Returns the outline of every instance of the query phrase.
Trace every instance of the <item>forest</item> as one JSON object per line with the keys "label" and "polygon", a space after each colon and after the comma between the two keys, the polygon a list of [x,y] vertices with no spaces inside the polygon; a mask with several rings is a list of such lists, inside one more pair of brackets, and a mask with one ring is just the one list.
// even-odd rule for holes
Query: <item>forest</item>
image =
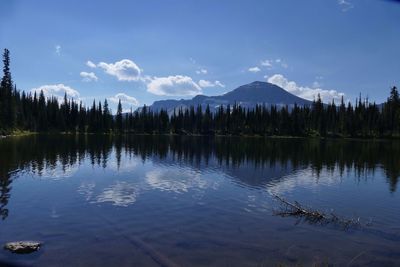
{"label": "forest", "polygon": [[18,90],[12,79],[10,67],[10,50],[5,49],[3,55],[3,75],[0,86],[0,135],[12,134],[17,131],[36,132],[84,133],[137,134],[167,134],[190,135],[224,135],[297,136],[302,137],[315,136],[375,138],[391,138],[400,136],[400,97],[397,89],[394,85],[386,102],[382,104],[370,103],[367,98],[358,97],[354,104],[344,102],[343,97],[340,103],[332,102],[328,104],[323,103],[319,95],[310,106],[279,107],[273,106],[259,105],[252,109],[245,109],[238,105],[220,106],[216,112],[211,112],[209,105],[204,109],[200,106],[180,109],[171,114],[164,110],[153,112],[150,108],[145,106],[139,110],[123,113],[121,100],[118,104],[116,115],[113,115],[106,98],[103,102],[94,102],[89,108],[82,103],[68,98],[66,94],[62,102],[55,97],[46,97],[42,90],[39,94]]}

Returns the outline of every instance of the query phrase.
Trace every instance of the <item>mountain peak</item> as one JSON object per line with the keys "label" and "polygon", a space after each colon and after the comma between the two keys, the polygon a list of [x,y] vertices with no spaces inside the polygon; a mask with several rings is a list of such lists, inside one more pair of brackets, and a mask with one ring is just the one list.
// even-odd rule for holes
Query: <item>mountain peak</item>
{"label": "mountain peak", "polygon": [[248,84],[243,85],[225,94],[217,96],[212,96],[198,95],[189,100],[167,100],[154,102],[151,108],[156,111],[162,109],[168,110],[170,112],[177,108],[187,108],[187,107],[200,105],[204,107],[209,105],[212,110],[214,110],[222,105],[224,106],[238,104],[245,108],[253,108],[258,104],[266,105],[289,106],[293,106],[294,104],[303,105],[311,105],[311,101],[303,99],[290,93],[277,85],[261,81],[255,81]]}

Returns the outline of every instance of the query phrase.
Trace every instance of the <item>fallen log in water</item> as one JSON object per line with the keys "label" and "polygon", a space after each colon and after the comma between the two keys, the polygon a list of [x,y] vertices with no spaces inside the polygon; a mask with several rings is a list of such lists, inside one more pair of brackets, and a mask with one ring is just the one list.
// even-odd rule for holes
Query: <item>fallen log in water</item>
{"label": "fallen log in water", "polygon": [[359,218],[355,219],[351,219],[341,218],[334,214],[333,213],[327,214],[320,211],[305,207],[300,204],[296,201],[292,203],[288,201],[277,195],[273,196],[284,205],[284,208],[274,211],[274,214],[279,216],[286,217],[290,216],[297,217],[301,218],[310,223],[319,224],[334,224],[342,227],[346,230],[350,227],[357,227],[361,226]]}

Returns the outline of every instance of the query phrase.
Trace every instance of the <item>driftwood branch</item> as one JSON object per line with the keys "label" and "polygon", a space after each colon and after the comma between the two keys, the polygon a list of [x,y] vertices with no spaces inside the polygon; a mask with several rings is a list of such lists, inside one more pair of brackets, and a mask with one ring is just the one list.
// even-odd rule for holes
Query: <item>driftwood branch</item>
{"label": "driftwood branch", "polygon": [[286,217],[292,216],[301,218],[310,223],[317,224],[315,223],[322,224],[334,224],[343,227],[343,229],[347,229],[350,227],[357,227],[361,225],[359,219],[349,219],[341,218],[334,214],[333,213],[327,214],[320,211],[309,208],[303,206],[297,202],[290,202],[277,195],[273,195],[284,207],[278,210],[274,210],[274,214],[279,216]]}

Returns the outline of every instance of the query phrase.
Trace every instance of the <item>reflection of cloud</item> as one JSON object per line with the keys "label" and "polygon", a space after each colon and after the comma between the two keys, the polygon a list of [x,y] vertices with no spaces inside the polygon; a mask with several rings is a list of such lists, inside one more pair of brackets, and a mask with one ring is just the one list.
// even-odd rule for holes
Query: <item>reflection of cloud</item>
{"label": "reflection of cloud", "polygon": [[97,203],[101,203],[110,202],[116,206],[127,207],[135,202],[139,194],[139,192],[135,185],[125,182],[117,181],[116,183],[104,189],[102,193],[96,197],[96,199],[92,202]]}
{"label": "reflection of cloud", "polygon": [[332,173],[327,173],[327,170],[323,170],[319,175],[318,178],[314,172],[310,169],[306,169],[283,177],[281,179],[272,181],[271,183],[267,185],[267,190],[269,194],[276,195],[283,195],[287,193],[291,192],[300,188],[309,189],[313,189],[323,185],[329,186],[340,183],[341,179],[339,174],[335,175]]}
{"label": "reflection of cloud", "polygon": [[199,173],[189,169],[184,170],[180,169],[156,169],[146,173],[146,181],[153,189],[157,189],[165,191],[171,191],[177,193],[187,192],[189,189],[196,188],[205,189],[211,187],[215,187],[216,183],[208,181],[202,178]]}
{"label": "reflection of cloud", "polygon": [[87,202],[88,201],[92,198],[93,192],[94,187],[95,189],[95,184],[96,183],[92,182],[87,183],[83,182],[78,188],[77,192],[86,197]]}
{"label": "reflection of cloud", "polygon": [[133,158],[125,157],[121,157],[121,161],[119,162],[119,166],[116,160],[111,160],[107,165],[107,169],[109,169],[113,171],[122,173],[125,172],[131,172],[136,168],[139,163],[139,159],[135,157]]}
{"label": "reflection of cloud", "polygon": [[60,217],[60,216],[57,212],[55,207],[53,205],[50,215],[51,218],[56,219]]}
{"label": "reflection of cloud", "polygon": [[55,180],[60,180],[65,178],[72,177],[78,170],[78,165],[71,165],[65,166],[63,167],[61,163],[57,161],[56,166],[55,166],[47,164],[46,163],[40,171],[36,170],[39,177],[44,179]]}

